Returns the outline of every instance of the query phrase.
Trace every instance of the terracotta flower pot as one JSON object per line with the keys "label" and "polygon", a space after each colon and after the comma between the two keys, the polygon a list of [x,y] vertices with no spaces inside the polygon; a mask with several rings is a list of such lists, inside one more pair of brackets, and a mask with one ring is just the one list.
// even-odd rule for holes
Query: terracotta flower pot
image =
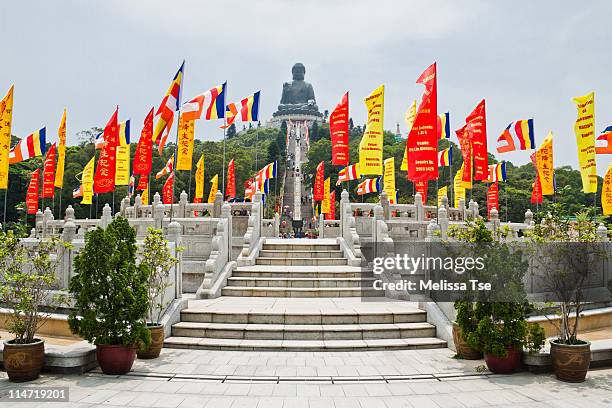
{"label": "terracotta flower pot", "polygon": [[555,340],[552,340],[550,352],[553,370],[558,379],[567,382],[584,382],[591,360],[590,342],[585,341],[584,344],[568,345],[559,343]]}
{"label": "terracotta flower pot", "polygon": [[10,381],[17,382],[24,382],[34,380],[38,378],[44,363],[44,341],[40,339],[34,339],[34,343],[24,344],[17,344],[12,340],[5,341],[3,353],[4,367],[7,372]]}
{"label": "terracotta flower pot", "polygon": [[165,337],[164,332],[164,327],[161,325],[156,325],[148,323],[147,327],[151,334],[151,343],[149,347],[145,350],[136,352],[139,359],[153,359],[159,357],[164,341]]}
{"label": "terracotta flower pot", "polygon": [[494,373],[499,374],[508,374],[512,373],[517,370],[520,366],[522,353],[512,347],[507,347],[507,355],[504,357],[499,357],[494,355],[490,353],[484,353],[485,362],[489,370]]}
{"label": "terracotta flower pot", "polygon": [[457,324],[453,324],[453,331],[452,329],[453,339],[458,356],[459,354],[463,359],[470,360],[478,360],[482,358],[483,354],[477,350],[469,346],[465,341],[462,336],[462,330]]}
{"label": "terracotta flower pot", "polygon": [[96,345],[96,357],[101,369],[104,374],[113,375],[120,375],[125,374],[130,371],[136,356],[136,346],[125,347],[120,345]]}

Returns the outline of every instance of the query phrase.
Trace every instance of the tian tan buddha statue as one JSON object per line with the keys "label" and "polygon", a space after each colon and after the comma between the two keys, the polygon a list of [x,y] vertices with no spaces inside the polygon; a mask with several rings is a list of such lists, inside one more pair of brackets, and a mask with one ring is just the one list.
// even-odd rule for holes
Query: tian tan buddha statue
{"label": "tian tan buddha statue", "polygon": [[301,114],[321,116],[316,103],[314,91],[312,85],[304,80],[305,72],[305,66],[301,63],[296,63],[292,69],[293,82],[289,83],[284,83],[280,104],[278,107],[278,111],[273,114],[273,116],[292,114]]}

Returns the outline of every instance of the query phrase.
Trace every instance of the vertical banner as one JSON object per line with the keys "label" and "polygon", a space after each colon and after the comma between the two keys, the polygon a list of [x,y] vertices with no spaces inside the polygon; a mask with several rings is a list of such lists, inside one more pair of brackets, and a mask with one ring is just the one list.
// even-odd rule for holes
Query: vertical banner
{"label": "vertical banner", "polygon": [[173,204],[174,202],[173,192],[173,188],[175,172],[172,172],[164,184],[162,190],[162,196],[163,204]]}
{"label": "vertical banner", "polygon": [[577,143],[578,157],[584,193],[597,193],[597,177],[595,153],[595,121],[594,116],[595,112],[594,103],[594,91],[586,95],[573,98],[577,108],[577,117],[574,128]]}
{"label": "vertical banner", "polygon": [[42,198],[54,198],[55,167],[55,162],[57,150],[56,144],[54,143],[47,152],[44,164],[43,177],[43,181]]}
{"label": "vertical banner", "polygon": [[142,191],[141,196],[141,201],[142,205],[148,205],[149,203],[149,194],[150,188],[148,184],[147,184],[146,188]]}
{"label": "vertical banner", "polygon": [[152,144],[153,122],[153,107],[145,119],[140,138],[138,142],[133,161],[133,175],[147,176],[151,173],[152,167]]}
{"label": "vertical banner", "polygon": [[608,168],[603,182],[602,193],[601,199],[603,211],[603,215],[612,215],[612,162]]}
{"label": "vertical banner", "polygon": [[14,86],[11,86],[6,96],[0,102],[0,189],[8,189],[9,158],[11,139],[12,112],[13,110],[13,96]]}
{"label": "vertical banner", "polygon": [[93,191],[94,175],[94,170],[95,154],[85,166],[83,170],[82,177],[83,194],[81,204],[92,204]]}
{"label": "vertical banner", "polygon": [[195,121],[191,120],[184,120],[182,114],[179,120],[178,152],[177,157],[177,170],[192,170],[192,160],[194,141],[194,125]]}
{"label": "vertical banner", "polygon": [[313,191],[313,201],[322,201],[324,198],[324,162],[322,161],[317,165],[316,172],[315,181]]}
{"label": "vertical banner", "polygon": [[118,186],[125,186],[129,184],[130,172],[130,120],[127,120],[119,124],[119,131],[118,144],[116,152],[116,162],[115,185]]}
{"label": "vertical banner", "polygon": [[487,144],[486,119],[485,100],[483,99],[466,119],[466,127],[467,133],[471,146],[471,155],[473,159],[473,180],[488,180],[488,157]]}
{"label": "vertical banner", "polygon": [[489,221],[491,218],[490,214],[492,209],[495,208],[498,212],[499,210],[498,194],[499,192],[498,182],[497,181],[490,184],[487,191],[487,211]]}
{"label": "vertical banner", "polygon": [[101,150],[98,160],[98,164],[95,170],[93,192],[97,194],[114,191],[115,184],[116,158],[116,149],[119,129],[117,120],[118,114],[118,107],[105,126],[104,133],[104,145]]}
{"label": "vertical banner", "polygon": [[326,214],[330,212],[330,177],[328,177],[324,182],[324,197],[322,201],[321,208],[321,213]]}
{"label": "vertical banner", "polygon": [[331,198],[329,199],[330,205],[329,203],[330,208],[329,212],[325,213],[325,219],[328,220],[335,220],[335,190],[332,190],[329,196]]}
{"label": "vertical banner", "polygon": [[532,189],[531,204],[543,204],[543,199],[541,183],[538,170],[537,157],[535,152],[530,155],[530,158],[534,167],[536,175],[534,183],[532,185]]}
{"label": "vertical banner", "polygon": [[38,168],[32,172],[31,179],[27,190],[26,199],[26,206],[28,215],[35,215],[39,209],[38,205],[39,191],[39,187],[40,169]]}
{"label": "vertical banner", "polygon": [[[459,141],[461,151],[463,159],[463,163],[460,172],[462,181],[471,183],[472,179],[473,170],[472,165],[472,148],[470,139],[466,129],[468,125],[464,125],[461,129],[456,130],[456,134]],[[487,168],[487,179],[488,177],[488,166]]]}
{"label": "vertical banner", "polygon": [[329,118],[330,133],[332,148],[332,165],[345,166],[349,164],[349,109],[348,92],[346,92],[342,98],[341,102],[334,109]]}
{"label": "vertical banner", "polygon": [[228,164],[227,179],[225,194],[228,199],[236,198],[235,177],[235,163],[233,158]]}
{"label": "vertical banner", "polygon": [[408,138],[416,117],[416,108],[417,110],[416,102],[416,98],[412,103],[407,112],[406,111],[405,121],[407,128],[407,133],[406,144],[404,149],[404,153],[401,165],[400,170],[404,171],[408,171]]}
{"label": "vertical banner", "polygon": [[211,187],[208,198],[208,203],[214,203],[215,199],[215,196],[218,190],[218,175],[216,174],[211,180]]}
{"label": "vertical banner", "polygon": [[536,161],[537,171],[540,179],[542,190],[542,195],[547,196],[554,194],[554,175],[553,152],[553,147],[552,132],[549,132],[542,144],[536,151]]}
{"label": "vertical banner", "polygon": [[455,174],[454,179],[453,192],[454,190],[454,207],[459,209],[459,204],[460,200],[463,200],[465,204],[466,194],[466,190],[463,183],[462,178],[462,172],[460,171]]}
{"label": "vertical banner", "polygon": [[58,129],[58,137],[59,143],[57,149],[57,164],[56,168],[54,185],[58,188],[63,188],[63,184],[65,163],[66,141],[66,117],[67,113],[66,109],[64,109],[59,128]]}
{"label": "vertical banner", "polygon": [[415,187],[416,193],[420,193],[422,198],[422,201],[424,205],[426,204],[428,191],[428,181],[416,181],[415,183]]}
{"label": "vertical banner", "polygon": [[384,190],[387,194],[390,204],[396,204],[395,199],[396,199],[395,194],[396,189],[395,186],[395,172],[394,157],[384,160]]}
{"label": "vertical banner", "polygon": [[414,181],[425,181],[438,178],[438,147],[437,124],[438,119],[437,112],[437,92],[436,63],[434,63],[423,72],[416,82],[425,86],[425,90],[416,115],[415,121],[410,131],[407,142],[408,150],[408,155],[411,164],[408,168],[408,179]]}
{"label": "vertical banner", "polygon": [[443,197],[447,197],[448,199],[448,188],[446,185],[438,190],[437,198],[438,200],[438,205],[439,207],[442,206],[442,201]]}
{"label": "vertical banner", "polygon": [[196,185],[195,190],[195,195],[193,201],[195,203],[202,203],[204,194],[204,155],[203,152],[196,165],[195,181]]}
{"label": "vertical banner", "polygon": [[360,170],[362,175],[382,175],[383,169],[383,141],[384,97],[384,85],[381,85],[368,96],[364,100],[367,110],[368,117],[367,118],[366,128],[359,144],[359,160]]}

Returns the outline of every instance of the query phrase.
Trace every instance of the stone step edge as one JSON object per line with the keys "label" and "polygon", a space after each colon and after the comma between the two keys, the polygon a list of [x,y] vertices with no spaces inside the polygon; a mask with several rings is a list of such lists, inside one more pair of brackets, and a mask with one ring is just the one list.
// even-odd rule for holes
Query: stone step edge
{"label": "stone step edge", "polygon": [[375,281],[377,278],[367,277],[311,277],[300,278],[294,277],[268,277],[238,276],[233,276],[228,278],[228,281],[242,280],[249,281],[276,281],[274,282],[283,281],[305,282],[310,281],[327,281],[325,282],[334,281],[346,282],[351,281]]}
{"label": "stone step edge", "polygon": [[182,321],[171,326],[175,328],[201,330],[201,329],[241,331],[272,331],[276,332],[280,331],[285,332],[340,332],[377,331],[402,330],[424,330],[435,329],[435,326],[427,322],[395,323],[374,323],[352,324],[272,324],[230,323],[200,322],[192,322]]}
{"label": "stone step edge", "polygon": [[236,286],[225,286],[222,290],[228,289],[236,291],[237,290],[242,290],[247,291],[251,290],[260,291],[295,291],[299,292],[318,291],[324,292],[343,291],[359,291],[363,290],[369,292],[380,292],[380,297],[384,297],[384,291],[380,291],[369,288],[357,287],[305,287],[276,287],[262,286],[258,287],[256,286],[252,287]]}

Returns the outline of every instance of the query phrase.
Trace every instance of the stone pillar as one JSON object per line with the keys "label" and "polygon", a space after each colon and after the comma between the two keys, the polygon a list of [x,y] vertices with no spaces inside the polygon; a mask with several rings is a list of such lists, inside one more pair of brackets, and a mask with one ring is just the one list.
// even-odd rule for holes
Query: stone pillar
{"label": "stone pillar", "polygon": [[345,188],[341,193],[340,205],[339,209],[340,211],[340,216],[341,230],[344,231],[344,225],[346,221],[346,212],[345,207],[350,206],[349,195],[348,191]]}
{"label": "stone pillar", "polygon": [[175,216],[179,218],[183,218],[187,217],[186,205],[188,204],[188,197],[187,193],[183,190],[180,195],[178,206],[178,214]]}
{"label": "stone pillar", "polygon": [[416,192],[415,197],[415,201],[416,211],[417,221],[423,221],[425,218],[425,213],[421,194]]}
{"label": "stone pillar", "polygon": [[530,209],[526,209],[528,210],[525,213],[525,218],[524,223],[528,225],[528,226],[532,225],[533,221],[533,214],[531,210]]}
{"label": "stone pillar", "polygon": [[232,222],[231,205],[228,203],[223,203],[221,210],[221,218],[227,219],[227,226],[228,230],[227,234],[228,238],[227,246],[228,254],[228,259],[229,261],[233,260],[232,255],[233,237],[232,232],[233,227]]}
{"label": "stone pillar", "polygon": [[174,266],[175,278],[175,298],[179,298],[182,297],[182,262],[181,258],[182,258],[181,252],[176,250],[181,246],[181,232],[182,226],[175,220],[174,220],[168,224],[167,231],[167,237],[168,241],[174,243],[174,257],[180,261]]}
{"label": "stone pillar", "polygon": [[131,200],[127,196],[123,198],[120,203],[120,214],[121,216],[126,218],[128,217],[127,212],[127,208],[129,205],[129,201]]}
{"label": "stone pillar", "polygon": [[497,208],[493,207],[490,212],[490,221],[492,225],[494,236],[498,232],[500,227],[500,223],[499,214]]}
{"label": "stone pillar", "polygon": [[164,211],[164,206],[161,201],[161,197],[157,191],[154,196],[152,207],[152,211],[154,220],[154,224],[156,229],[162,229],[163,225]]}
{"label": "stone pillar", "polygon": [[[59,269],[59,280],[60,288],[67,289],[70,281],[72,268],[72,259],[73,253],[71,247],[68,245],[60,245],[58,247]],[[61,240],[67,244],[71,244],[76,237],[77,227],[72,218],[69,218],[64,225]]]}
{"label": "stone pillar", "polygon": [[280,216],[278,212],[275,212],[274,217],[274,237],[278,238],[280,235]]}
{"label": "stone pillar", "polygon": [[443,204],[438,210],[438,220],[440,231],[440,238],[444,240],[446,240],[448,236],[447,234],[448,232],[449,221],[447,208]]}
{"label": "stone pillar", "polygon": [[139,218],[142,204],[142,198],[140,194],[138,194],[135,199],[134,205],[133,208],[134,213],[133,216],[135,218]]}
{"label": "stone pillar", "polygon": [[427,235],[425,241],[430,242],[439,241],[440,239],[440,233],[439,235],[440,228],[436,222],[436,221],[432,219],[430,221],[427,226]]}
{"label": "stone pillar", "polygon": [[389,209],[390,204],[388,196],[386,191],[382,191],[380,195],[380,204],[383,210],[383,215],[385,220],[388,220],[390,217],[390,207]]}
{"label": "stone pillar", "polygon": [[324,220],[324,214],[322,213],[320,213],[318,219],[319,238],[323,238],[325,237]]}
{"label": "stone pillar", "polygon": [[112,210],[108,203],[106,203],[103,208],[102,215],[100,219],[100,227],[104,228],[105,229],[112,221]]}
{"label": "stone pillar", "polygon": [[608,242],[608,232],[606,226],[602,223],[600,223],[596,231],[602,242]]}
{"label": "stone pillar", "polygon": [[50,225],[50,223],[53,219],[53,215],[49,207],[46,207],[43,214],[43,237],[44,237],[48,234],[52,233],[52,229]]}
{"label": "stone pillar", "polygon": [[458,207],[459,213],[463,215],[463,220],[467,219],[466,218],[465,200],[462,197],[459,201]]}
{"label": "stone pillar", "polygon": [[69,204],[65,211],[65,221],[70,221],[75,219],[73,206]]}
{"label": "stone pillar", "polygon": [[[217,218],[221,216],[221,211],[223,203],[223,195],[220,190],[216,192],[213,207],[213,212],[212,216]],[[261,198],[260,201],[261,203]]]}
{"label": "stone pillar", "polygon": [[441,200],[441,207],[445,208],[447,211],[449,207],[449,200],[447,196],[443,196]]}

